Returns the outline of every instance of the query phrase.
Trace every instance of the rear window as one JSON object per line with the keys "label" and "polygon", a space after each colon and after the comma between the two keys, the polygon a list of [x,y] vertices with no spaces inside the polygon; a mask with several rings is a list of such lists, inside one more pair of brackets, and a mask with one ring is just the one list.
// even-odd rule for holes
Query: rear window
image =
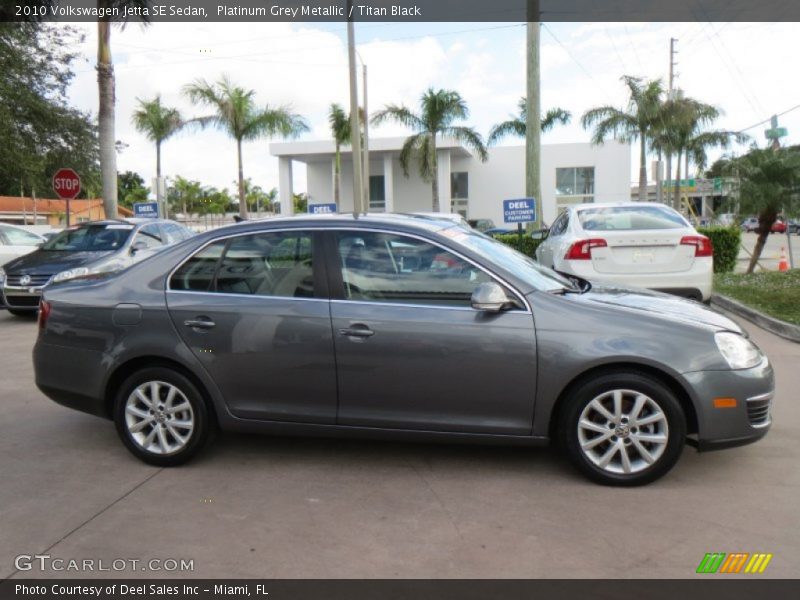
{"label": "rear window", "polygon": [[676,229],[689,227],[688,222],[677,212],[667,207],[661,206],[613,206],[605,207],[599,206],[578,211],[578,217],[581,227],[586,231],[620,231]]}
{"label": "rear window", "polygon": [[40,249],[48,251],[96,252],[113,251],[117,250],[125,244],[134,229],[133,225],[125,223],[116,223],[112,224],[97,224],[75,227],[64,230],[43,245]]}

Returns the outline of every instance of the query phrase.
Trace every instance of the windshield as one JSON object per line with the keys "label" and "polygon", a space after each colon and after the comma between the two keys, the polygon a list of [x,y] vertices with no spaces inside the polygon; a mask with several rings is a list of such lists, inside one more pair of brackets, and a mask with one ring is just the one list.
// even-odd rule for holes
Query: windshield
{"label": "windshield", "polygon": [[122,247],[130,236],[135,226],[125,223],[101,224],[85,225],[64,230],[41,246],[41,250],[52,251],[85,252],[100,252],[115,251]]}
{"label": "windshield", "polygon": [[558,291],[574,288],[573,284],[567,279],[550,269],[543,267],[537,263],[533,259],[490,237],[477,232],[467,232],[457,229],[451,229],[440,233],[454,239],[483,257],[489,262],[498,266],[540,291]]}
{"label": "windshield", "polygon": [[684,228],[689,226],[688,222],[678,213],[672,209],[665,206],[635,206],[620,206],[594,207],[578,211],[578,217],[581,227],[586,231],[621,231],[644,230],[675,229]]}

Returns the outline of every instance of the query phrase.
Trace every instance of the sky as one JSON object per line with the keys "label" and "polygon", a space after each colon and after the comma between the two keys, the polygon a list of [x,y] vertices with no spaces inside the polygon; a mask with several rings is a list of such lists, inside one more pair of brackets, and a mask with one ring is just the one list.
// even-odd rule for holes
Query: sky
{"label": "sky", "polygon": [[[573,113],[572,122],[544,134],[542,144],[588,142],[591,134],[580,126],[580,116],[591,107],[609,104],[623,108],[627,97],[619,77],[629,75],[668,79],[670,37],[677,38],[676,86],[689,95],[724,111],[714,128],[747,132],[762,147],[766,125],[750,126],[800,105],[800,80],[792,69],[800,50],[800,24],[785,23],[544,23],[541,35],[541,110],[559,106]],[[155,146],[135,130],[130,121],[138,100],[161,94],[163,104],[179,108],[185,117],[202,116],[208,111],[190,104],[182,94],[183,85],[200,78],[214,82],[225,73],[236,84],[255,91],[258,104],[288,106],[305,117],[312,129],[298,139],[329,139],[328,108],[333,101],[349,107],[345,23],[157,23],[145,28],[135,25],[113,31],[111,41],[117,80],[117,139],[128,145],[118,156],[118,171],[135,170],[149,183],[155,174]],[[469,124],[485,136],[493,125],[515,113],[518,100],[525,92],[525,25],[521,23],[370,23],[356,25],[357,50],[368,66],[370,112],[392,102],[416,108],[420,95],[429,87],[458,90],[470,108]],[[235,143],[222,132],[205,130],[180,133],[162,146],[162,172],[169,177],[179,175],[234,192],[237,171]],[[74,24],[87,34],[69,93],[72,104],[97,115],[96,25]],[[266,190],[279,186],[277,160],[269,154],[269,139],[244,145],[244,175]],[[800,143],[800,107],[780,117],[780,124],[790,130],[784,144]],[[370,130],[371,137],[407,134],[402,127],[388,124]],[[305,169],[295,164],[295,191],[305,191]],[[630,180],[638,180],[638,151],[634,147]],[[504,144],[523,144],[522,140],[508,138]]]}

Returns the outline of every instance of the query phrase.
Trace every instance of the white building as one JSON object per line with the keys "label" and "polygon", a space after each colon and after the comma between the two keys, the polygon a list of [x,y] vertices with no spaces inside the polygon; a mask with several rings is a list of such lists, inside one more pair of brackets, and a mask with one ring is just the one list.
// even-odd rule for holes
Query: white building
{"label": "white building", "polygon": [[[459,212],[471,219],[491,218],[497,226],[503,226],[503,200],[524,197],[525,160],[525,146],[494,147],[489,149],[489,160],[483,163],[466,148],[453,140],[438,140],[438,180],[441,212]],[[611,141],[599,146],[578,143],[542,145],[542,204],[544,221],[551,224],[561,207],[582,202],[616,202],[630,199],[631,164],[631,145]],[[411,165],[409,177],[405,176],[399,162],[399,154],[405,138],[371,138],[369,150],[370,164],[370,212],[405,212],[430,211],[432,207],[431,184],[421,179],[415,165]],[[297,161],[306,164],[308,204],[333,203],[335,146],[332,141],[274,143],[270,145],[270,153],[279,158],[279,188],[282,214],[291,214],[292,208],[292,162]],[[345,213],[353,210],[352,161],[350,146],[341,151],[341,201],[338,210]]]}

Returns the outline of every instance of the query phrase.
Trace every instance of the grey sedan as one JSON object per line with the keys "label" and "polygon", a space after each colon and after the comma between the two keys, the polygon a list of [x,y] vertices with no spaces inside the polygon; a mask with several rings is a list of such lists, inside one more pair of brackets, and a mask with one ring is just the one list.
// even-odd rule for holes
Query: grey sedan
{"label": "grey sedan", "polygon": [[585,280],[565,278],[487,236],[432,217],[329,215],[242,223],[196,236],[120,273],[53,284],[44,289],[34,361],[37,386],[55,402],[113,420],[124,444],[135,456],[153,465],[183,464],[204,446],[215,430],[301,435],[333,435],[534,445],[557,441],[581,471],[597,482],[630,486],[656,480],[676,463],[686,442],[702,450],[746,444],[763,437],[769,428],[774,382],[771,364],[735,322],[699,304],[649,291],[595,286]]}

